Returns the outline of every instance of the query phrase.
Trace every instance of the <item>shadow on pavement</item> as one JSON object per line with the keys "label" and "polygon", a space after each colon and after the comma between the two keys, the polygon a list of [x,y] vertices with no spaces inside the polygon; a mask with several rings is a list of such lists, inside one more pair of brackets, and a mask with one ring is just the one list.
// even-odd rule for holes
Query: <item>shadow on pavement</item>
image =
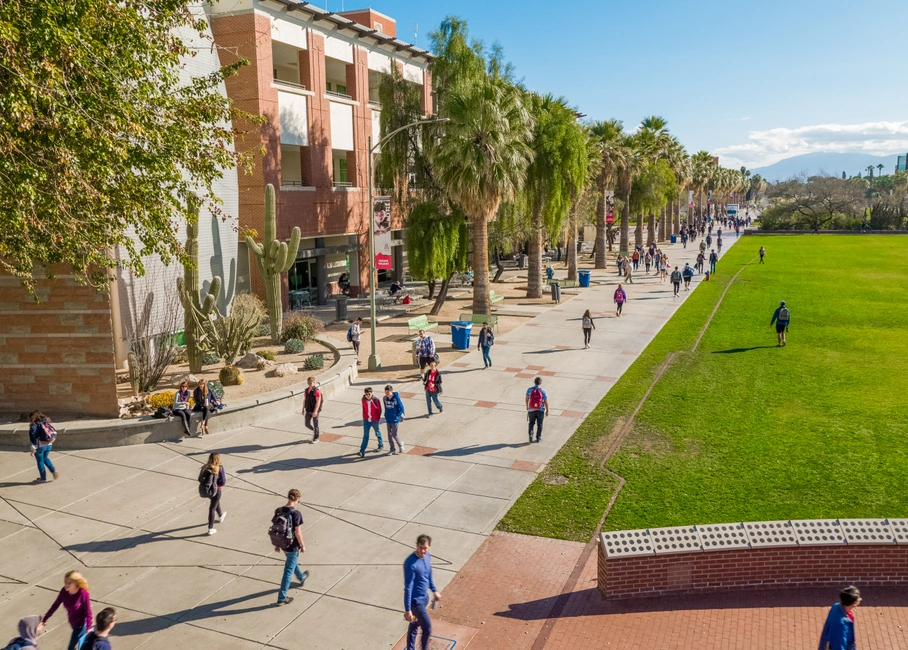
{"label": "shadow on pavement", "polygon": [[526,446],[526,442],[515,444],[507,444],[503,443],[491,445],[483,445],[479,446],[475,445],[467,447],[438,451],[426,455],[433,457],[461,457],[508,448],[522,448]]}

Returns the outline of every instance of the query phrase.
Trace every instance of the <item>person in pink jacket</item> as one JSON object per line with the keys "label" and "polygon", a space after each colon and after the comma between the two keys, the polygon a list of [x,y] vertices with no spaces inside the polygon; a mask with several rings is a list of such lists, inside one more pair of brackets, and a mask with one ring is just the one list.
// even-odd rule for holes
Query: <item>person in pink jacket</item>
{"label": "person in pink jacket", "polygon": [[620,317],[622,312],[623,304],[627,301],[627,296],[620,283],[614,293],[614,301],[616,305],[616,317]]}
{"label": "person in pink jacket", "polygon": [[377,450],[381,451],[384,447],[382,435],[379,427],[382,411],[381,400],[373,395],[372,387],[369,387],[364,390],[364,394],[362,400],[363,424],[364,429],[363,438],[359,454],[360,458],[364,458],[370,435],[370,430],[374,428],[378,444]]}
{"label": "person in pink jacket", "polygon": [[73,631],[66,650],[79,650],[83,640],[92,628],[93,622],[89,592],[89,585],[83,576],[77,571],[70,571],[65,575],[64,586],[59,593],[56,599],[42,619],[38,626],[38,634],[62,603],[67,613],[68,619]]}

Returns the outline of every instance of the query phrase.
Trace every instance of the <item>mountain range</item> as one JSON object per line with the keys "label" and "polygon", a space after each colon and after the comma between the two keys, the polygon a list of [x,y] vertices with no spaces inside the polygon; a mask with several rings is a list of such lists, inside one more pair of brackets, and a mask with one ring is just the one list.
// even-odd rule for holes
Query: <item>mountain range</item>
{"label": "mountain range", "polygon": [[[897,160],[897,155],[880,156],[858,153],[815,152],[784,159],[770,165],[751,170],[765,179],[771,182],[788,179],[803,174],[808,176],[824,174],[840,176],[844,170],[847,176],[867,175],[867,167],[871,165],[875,167],[879,164],[884,164],[883,174],[890,174],[894,171]],[[874,175],[880,173],[875,169]]]}

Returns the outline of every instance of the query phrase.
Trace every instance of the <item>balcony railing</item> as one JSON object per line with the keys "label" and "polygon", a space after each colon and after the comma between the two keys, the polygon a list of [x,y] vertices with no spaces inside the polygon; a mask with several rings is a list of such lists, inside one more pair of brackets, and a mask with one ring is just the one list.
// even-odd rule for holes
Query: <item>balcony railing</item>
{"label": "balcony railing", "polygon": [[352,182],[344,181],[336,181],[332,183],[335,188],[342,188],[353,187],[353,183]]}
{"label": "balcony railing", "polygon": [[370,107],[374,109],[381,110],[382,106],[380,101],[372,100],[368,101]]}
{"label": "balcony railing", "polygon": [[282,179],[281,186],[298,187],[303,187],[308,186],[305,180],[292,180]]}
{"label": "balcony railing", "polygon": [[278,79],[273,79],[273,83],[277,85],[285,86],[291,88],[306,90],[306,86],[305,85],[289,81]]}
{"label": "balcony railing", "polygon": [[351,100],[354,99],[350,95],[333,91],[326,91],[326,95]]}

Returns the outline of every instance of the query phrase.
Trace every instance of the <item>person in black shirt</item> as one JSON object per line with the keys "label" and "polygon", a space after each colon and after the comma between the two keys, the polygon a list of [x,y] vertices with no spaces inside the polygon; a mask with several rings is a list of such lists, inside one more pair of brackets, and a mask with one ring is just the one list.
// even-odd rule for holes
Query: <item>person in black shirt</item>
{"label": "person in black shirt", "polygon": [[281,515],[289,516],[292,540],[287,548],[274,547],[275,551],[283,551],[285,555],[285,565],[277,602],[278,605],[286,605],[294,600],[288,594],[294,573],[300,581],[298,587],[302,588],[309,575],[309,571],[302,571],[298,566],[299,554],[305,552],[305,545],[300,529],[303,522],[302,514],[296,508],[302,495],[297,489],[291,489],[288,493],[286,506],[276,509],[273,522]]}

